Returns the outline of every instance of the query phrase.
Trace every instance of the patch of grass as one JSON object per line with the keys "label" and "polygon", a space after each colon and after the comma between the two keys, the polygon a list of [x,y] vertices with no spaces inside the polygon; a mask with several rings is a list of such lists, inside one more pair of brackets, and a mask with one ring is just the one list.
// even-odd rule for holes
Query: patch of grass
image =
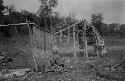
{"label": "patch of grass", "polygon": [[125,50],[108,50],[108,54],[107,52],[106,56],[108,58],[121,59],[125,59]]}
{"label": "patch of grass", "polygon": [[120,39],[122,38],[116,38],[118,39],[114,38],[109,38],[107,39],[106,37],[105,42],[106,46],[125,46],[125,39],[124,38]]}
{"label": "patch of grass", "polygon": [[[15,78],[12,80],[9,81],[62,81],[60,80],[67,81],[93,81],[91,80],[100,81],[106,81],[119,80],[119,81],[122,80],[124,81],[125,77],[122,75],[125,75],[125,74],[118,70],[111,70],[107,69],[107,67],[118,64],[119,63],[123,60],[125,59],[125,50],[120,50],[120,48],[119,47],[117,51],[116,49],[118,48],[112,50],[108,50],[108,53],[101,58],[85,58],[85,53],[82,51],[77,51],[77,59],[74,59],[74,52],[70,50],[68,51],[62,51],[61,54],[65,59],[65,68],[67,71],[68,72],[58,73],[43,73],[41,74],[37,73],[33,73],[27,74],[25,77],[27,78],[21,78],[17,79]],[[15,63],[13,63],[14,68],[23,68],[28,66],[31,67],[35,65],[34,64],[31,50],[29,44],[28,46],[29,40],[27,37],[22,38],[22,37],[18,38],[14,38],[10,40],[11,39],[5,40],[10,42],[4,43],[2,41],[1,45],[3,45],[3,48],[0,48],[4,51],[8,52],[8,55],[14,59],[15,61]],[[110,46],[116,45],[124,45],[124,43],[125,39],[115,39],[117,40],[111,39],[106,39],[106,44]],[[48,62],[48,59],[44,58],[45,59],[37,59],[37,61],[38,67],[41,72],[44,71],[47,66]],[[93,51],[89,52],[89,56],[91,57],[95,57],[96,55]],[[26,50],[27,51],[22,51],[22,50]],[[20,67],[23,66],[25,67]],[[69,67],[72,66],[74,67]],[[77,64],[76,62],[77,60]],[[31,66],[30,65],[31,63]],[[114,78],[115,77],[117,78]]]}

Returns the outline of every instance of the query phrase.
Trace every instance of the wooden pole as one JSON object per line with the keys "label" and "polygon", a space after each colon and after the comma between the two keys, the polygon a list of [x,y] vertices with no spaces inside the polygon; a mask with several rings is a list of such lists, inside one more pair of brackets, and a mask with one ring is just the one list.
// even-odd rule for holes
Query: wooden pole
{"label": "wooden pole", "polygon": [[76,32],[77,30],[76,34],[77,46],[78,48],[79,46],[79,42],[78,31],[78,25],[76,25]]}
{"label": "wooden pole", "polygon": [[[42,31],[44,32],[44,51],[46,55],[46,32]],[[47,17],[47,14],[45,17],[45,29],[47,32],[47,19],[46,21]]]}
{"label": "wooden pole", "polygon": [[60,42],[62,42],[62,39],[63,35],[61,30],[60,35]]}
{"label": "wooden pole", "polygon": [[[15,26],[27,25],[27,23],[21,23],[17,24],[12,24],[4,25],[0,25],[0,27],[5,27],[9,26],[13,26],[17,25]],[[31,24],[35,24],[33,23],[28,23]]]}
{"label": "wooden pole", "polygon": [[[18,36],[17,28],[15,24],[15,32]],[[14,25],[15,23],[15,18],[14,20]]]}
{"label": "wooden pole", "polygon": [[[53,46],[53,34],[52,36],[53,31],[52,33],[51,31],[51,36],[52,34],[51,39],[51,50]],[[53,27],[52,26],[52,19],[50,15],[49,14],[50,19],[51,29],[52,32]]]}
{"label": "wooden pole", "polygon": [[74,44],[74,58],[76,58],[76,40],[75,31],[76,33],[75,28],[75,24],[73,27],[73,32]]}
{"label": "wooden pole", "polygon": [[57,42],[57,40],[56,36],[52,36],[54,37],[54,44],[58,43]]}
{"label": "wooden pole", "polygon": [[37,65],[34,53],[33,49],[32,45],[33,47],[32,41],[33,43],[32,36],[32,31],[30,27],[29,22],[27,25],[29,30],[30,42],[31,51],[33,52],[33,56],[35,67],[36,71],[38,71]]}
{"label": "wooden pole", "polygon": [[78,32],[77,35],[77,46],[79,49],[79,41]]}
{"label": "wooden pole", "polygon": [[85,50],[86,58],[88,58],[88,50],[87,47],[88,49],[87,40],[86,32],[87,34],[86,29],[87,31],[86,26],[87,26],[86,19],[83,24],[84,24],[84,30],[85,42]]}
{"label": "wooden pole", "polygon": [[67,44],[69,44],[70,36],[70,28],[68,28],[68,33],[67,40]]}
{"label": "wooden pole", "polygon": [[[50,13],[49,15],[50,19],[50,23],[51,31],[53,30],[52,23],[52,19]],[[53,37],[52,33],[54,32],[51,32],[51,36],[52,34],[51,39],[51,50],[54,44],[53,43]],[[49,4],[49,0],[47,2],[47,4],[50,9],[50,6],[48,4]]]}

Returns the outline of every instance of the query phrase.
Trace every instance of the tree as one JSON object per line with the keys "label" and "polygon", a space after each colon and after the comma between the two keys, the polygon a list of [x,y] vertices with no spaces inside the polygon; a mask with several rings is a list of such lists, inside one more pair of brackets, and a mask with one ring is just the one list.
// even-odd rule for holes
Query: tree
{"label": "tree", "polygon": [[125,36],[125,24],[121,24],[120,29],[120,35]]}
{"label": "tree", "polygon": [[14,10],[15,12],[15,5],[13,4],[7,7],[9,14],[10,16]]}
{"label": "tree", "polygon": [[105,36],[109,35],[109,29],[108,24],[104,23],[102,23],[102,25],[101,30],[105,30],[106,31],[101,31],[102,35]]}
{"label": "tree", "polygon": [[41,15],[45,16],[51,14],[49,13],[53,13],[51,12],[53,7],[57,6],[58,1],[56,0],[39,0],[41,3],[40,7],[38,11],[39,11],[39,15]]}
{"label": "tree", "polygon": [[69,23],[73,24],[77,21],[76,16],[74,13],[69,13],[69,15],[65,18],[67,23]]}
{"label": "tree", "polygon": [[118,23],[113,23],[109,25],[110,29],[109,34],[111,35],[118,36],[120,33],[120,24]]}
{"label": "tree", "polygon": [[3,0],[0,0],[0,16],[3,15],[3,11],[5,8],[5,6],[3,4]]}
{"label": "tree", "polygon": [[98,14],[92,14],[91,18],[91,22],[93,26],[95,26],[97,30],[98,30],[101,35],[102,35],[102,31],[101,26],[102,28],[102,22],[104,18],[103,18],[101,13],[96,13]]}
{"label": "tree", "polygon": [[38,11],[39,19],[40,26],[46,29],[50,30],[51,28],[50,29],[51,23],[52,20],[51,19],[52,15],[53,11],[52,13],[52,8],[56,7],[58,2],[57,0],[39,0],[41,3],[40,7]]}
{"label": "tree", "polygon": [[30,22],[34,22],[37,23],[37,19],[38,19],[37,15],[34,13],[28,12],[30,11],[22,10],[21,14],[24,20],[26,21],[27,18]]}
{"label": "tree", "polygon": [[0,0],[0,25],[3,21],[3,17],[2,19],[4,13],[3,12],[5,8],[4,3],[3,5],[3,0]]}

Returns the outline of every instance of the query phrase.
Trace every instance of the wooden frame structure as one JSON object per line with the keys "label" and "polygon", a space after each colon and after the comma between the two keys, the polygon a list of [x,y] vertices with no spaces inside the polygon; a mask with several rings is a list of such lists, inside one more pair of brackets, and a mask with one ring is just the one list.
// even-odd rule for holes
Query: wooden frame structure
{"label": "wooden frame structure", "polygon": [[[33,45],[32,42],[34,41],[32,40],[33,29],[30,26],[32,25],[35,26],[36,28],[39,28],[40,30],[42,30],[48,33],[52,33],[44,29],[39,27],[39,26],[35,25],[35,23],[26,22],[26,23],[19,23],[19,24],[8,24],[8,25],[0,25],[0,27],[8,27],[8,26],[15,26],[18,27],[18,26],[26,25],[29,31],[29,37],[30,37],[30,47],[31,47],[31,50],[33,54],[33,60],[34,60],[35,69],[36,69],[36,71],[38,71],[38,66],[37,66],[37,62],[36,62],[35,55],[34,56]],[[46,51],[46,49],[43,50]],[[44,45],[44,46],[46,46]],[[45,39],[45,38],[44,38]],[[44,47],[45,48],[45,47]]]}
{"label": "wooden frame structure", "polygon": [[[78,32],[82,32],[83,36],[82,35],[82,39],[84,42],[85,56],[87,59],[88,57],[88,41],[87,32],[88,28],[86,27],[90,26],[91,27],[94,34],[94,36],[96,40],[96,45],[95,44],[94,49],[97,45],[98,48],[99,46],[98,41],[99,43],[98,38],[102,41],[102,44],[103,42],[102,47],[104,47],[104,40],[97,32],[94,26],[90,25],[86,20],[81,20],[83,21],[80,21],[67,27],[60,30],[54,33],[55,36],[55,38],[58,33],[61,33],[61,35],[57,37],[61,37],[60,38],[61,41],[62,33],[62,32],[67,30],[68,28],[68,35],[67,40],[69,41],[67,41],[69,44],[70,40],[69,42],[70,32],[70,28],[73,28],[73,38],[74,42],[73,40],[74,54],[74,58],[76,58],[76,39],[78,36]],[[82,27],[82,29],[78,30],[79,28],[78,24],[80,24]],[[97,52],[96,55],[97,53],[97,58],[99,56]]]}
{"label": "wooden frame structure", "polygon": [[[33,47],[32,40],[33,42],[32,37],[32,32],[33,34],[32,30],[33,31],[31,27],[29,26],[32,25],[33,25],[41,30],[42,30],[51,34],[52,38],[50,39],[54,38],[52,39],[56,38],[56,35],[60,33],[60,36],[57,37],[60,37],[60,41],[62,41],[62,36],[63,36],[62,32],[68,30],[67,43],[71,42],[69,41],[70,39],[70,28],[73,28],[73,33],[72,31],[73,37],[73,42],[74,54],[74,58],[76,58],[77,57],[76,52],[76,37],[78,37],[78,32],[81,31],[83,35],[83,38],[85,42],[84,46],[85,44],[85,55],[87,59],[88,57],[88,46],[87,42],[88,44],[87,37],[86,33],[88,32],[86,32],[87,28],[87,22],[85,19],[84,21],[80,21],[74,24],[67,27],[56,32],[51,31],[51,32],[48,31],[39,27],[33,23],[28,22],[26,23],[12,24],[4,25],[0,25],[0,27],[10,26],[14,26],[27,25],[28,31],[29,29],[30,40],[30,44],[33,54],[33,56],[36,72],[38,69],[35,57],[33,49]],[[101,37],[100,36],[97,32],[93,26],[90,27],[93,27],[93,30],[97,37],[98,37],[103,41],[105,40]],[[82,25],[82,29],[80,30],[78,30],[78,24],[81,24]],[[52,44],[53,46],[53,42],[52,40]],[[45,39],[44,41],[46,42]],[[44,51],[46,51],[45,49]]]}
{"label": "wooden frame structure", "polygon": [[76,26],[79,27],[77,25],[81,23],[83,27],[82,28],[83,36],[85,37],[84,41],[85,39],[85,54],[87,59],[88,57],[88,53],[87,46],[88,48],[87,44],[87,40],[86,33],[83,32],[87,30],[86,29],[87,24],[86,26],[87,22],[85,20],[84,21],[80,21],[77,23],[69,26],[65,28],[54,33],[55,36],[55,38],[57,34],[61,33],[60,37],[59,35],[58,38],[59,36],[61,41],[62,33],[62,32],[68,30],[68,38],[67,36],[68,41],[67,41],[69,44],[69,39],[70,35],[69,37],[70,32],[70,28],[73,28],[73,38],[74,42],[73,40],[74,53],[74,58],[76,58],[76,39],[77,35],[76,37],[77,31],[76,30]]}

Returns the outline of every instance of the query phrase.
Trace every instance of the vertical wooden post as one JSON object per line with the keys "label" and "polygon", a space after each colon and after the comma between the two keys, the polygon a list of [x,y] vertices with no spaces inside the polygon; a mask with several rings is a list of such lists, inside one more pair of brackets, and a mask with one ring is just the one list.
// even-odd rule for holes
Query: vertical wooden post
{"label": "vertical wooden post", "polygon": [[51,50],[54,45],[54,37],[52,33],[51,34]]}
{"label": "vertical wooden post", "polygon": [[[51,38],[51,50],[53,46],[53,37],[52,33],[54,32],[51,32],[51,35],[52,35]],[[52,23],[52,19],[50,15],[49,14],[50,19],[51,29],[51,31],[53,30]]]}
{"label": "vertical wooden post", "polygon": [[44,51],[46,55],[46,32],[44,31],[43,30],[44,34],[43,32],[44,36]]}
{"label": "vertical wooden post", "polygon": [[[42,31],[44,32],[44,51],[46,55],[46,31]],[[45,14],[46,15],[45,18],[45,30],[47,30],[47,15]]]}
{"label": "vertical wooden post", "polygon": [[33,48],[33,46],[32,41],[33,43],[32,36],[32,31],[30,27],[29,22],[27,25],[29,30],[30,42],[31,51],[33,52],[33,56],[35,67],[36,71],[38,71],[37,65],[34,53]]}
{"label": "vertical wooden post", "polygon": [[57,42],[57,39],[55,35],[53,35],[54,44],[58,43]]}
{"label": "vertical wooden post", "polygon": [[67,44],[69,44],[70,36],[70,28],[68,28],[68,33],[67,40]]}
{"label": "vertical wooden post", "polygon": [[76,58],[76,38],[75,34],[76,30],[75,31],[75,26],[73,26],[73,33],[74,45],[74,58]]}
{"label": "vertical wooden post", "polygon": [[79,48],[79,42],[78,33],[76,34],[77,42],[77,48]]}
{"label": "vertical wooden post", "polygon": [[[15,26],[15,31],[18,36],[17,28],[16,25]],[[15,21],[15,18],[14,20],[14,24],[16,24]]]}
{"label": "vertical wooden post", "polygon": [[78,25],[76,25],[76,29],[77,27],[76,32],[77,30],[76,34],[77,46],[78,48],[79,46],[79,42],[78,31]]}
{"label": "vertical wooden post", "polygon": [[63,35],[61,30],[60,35],[60,42],[62,42],[62,37]]}
{"label": "vertical wooden post", "polygon": [[83,25],[84,23],[84,30],[85,42],[85,50],[86,58],[88,58],[88,50],[87,47],[88,49],[87,42],[87,38],[86,34],[87,36],[86,32],[87,34],[86,30],[88,30],[86,28],[87,24],[85,19]]}

